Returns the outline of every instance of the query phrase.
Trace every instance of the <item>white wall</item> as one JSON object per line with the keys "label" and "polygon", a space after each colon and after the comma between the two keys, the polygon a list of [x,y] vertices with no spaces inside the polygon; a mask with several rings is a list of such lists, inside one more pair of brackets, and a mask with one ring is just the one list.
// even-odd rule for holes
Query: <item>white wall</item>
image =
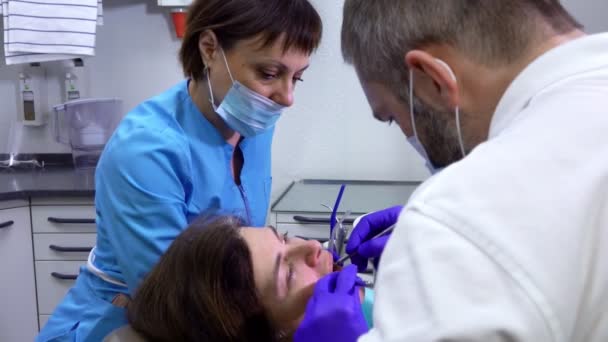
{"label": "white wall", "polygon": [[[323,17],[325,29],[321,48],[313,58],[311,67],[304,76],[305,81],[297,86],[295,106],[288,110],[278,124],[273,151],[274,199],[295,179],[316,178],[415,180],[426,178],[427,174],[420,159],[407,144],[399,129],[376,122],[372,117],[353,70],[342,62],[339,46],[340,29],[343,0],[311,0]],[[177,56],[179,41],[174,38],[167,11],[156,6],[154,0],[104,0],[105,27],[98,28],[97,57],[86,60],[90,82],[90,95],[97,97],[122,97],[127,111],[143,100],[164,90],[182,78]],[[3,65],[0,69],[0,153],[7,151],[8,129],[17,116],[17,84],[14,80],[21,67]],[[608,29],[608,22],[603,19],[603,14],[608,13],[608,2],[604,0],[570,0],[564,2],[588,28],[591,33]],[[54,143],[48,127],[39,129],[28,129],[20,143],[24,152],[69,152],[65,146]],[[60,102],[59,65],[51,63],[49,67],[49,101],[51,105]]]}
{"label": "white wall", "polygon": [[604,0],[561,0],[562,4],[584,25],[587,32],[592,33],[603,32],[608,31],[608,22],[607,18],[608,12],[608,1]]}

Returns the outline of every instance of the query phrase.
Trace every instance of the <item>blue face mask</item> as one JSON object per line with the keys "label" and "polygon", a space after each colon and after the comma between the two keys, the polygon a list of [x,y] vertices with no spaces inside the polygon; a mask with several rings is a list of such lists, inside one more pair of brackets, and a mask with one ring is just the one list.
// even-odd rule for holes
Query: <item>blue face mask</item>
{"label": "blue face mask", "polygon": [[420,156],[424,158],[426,167],[432,175],[439,173],[444,167],[437,167],[431,160],[426,152],[426,150],[422,144],[418,139],[417,135],[410,136],[412,137],[407,137],[407,140]]}
{"label": "blue face mask", "polygon": [[259,134],[273,127],[283,111],[286,107],[276,103],[268,98],[257,93],[238,82],[233,78],[224,53],[222,52],[226,67],[233,84],[231,88],[225,96],[219,107],[215,104],[208,70],[207,75],[210,97],[210,101],[215,111],[226,123],[231,128],[245,137],[251,137]]}

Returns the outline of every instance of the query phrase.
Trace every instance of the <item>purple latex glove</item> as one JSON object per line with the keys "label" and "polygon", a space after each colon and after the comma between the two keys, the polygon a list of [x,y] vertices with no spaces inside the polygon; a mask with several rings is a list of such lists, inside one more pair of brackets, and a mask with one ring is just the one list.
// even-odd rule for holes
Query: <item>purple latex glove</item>
{"label": "purple latex glove", "polygon": [[354,342],[363,334],[369,330],[362,311],[356,269],[355,265],[349,265],[339,272],[332,273],[320,279],[315,286],[313,294],[307,305],[304,318],[294,335],[294,342]]}
{"label": "purple latex glove", "polygon": [[360,217],[353,230],[349,238],[346,248],[346,253],[353,256],[351,258],[351,263],[357,265],[359,271],[362,272],[367,268],[368,259],[373,258],[374,265],[376,266],[387,242],[390,237],[390,233],[371,240],[370,239],[396,223],[404,206],[396,206],[390,208],[375,212],[370,213]]}

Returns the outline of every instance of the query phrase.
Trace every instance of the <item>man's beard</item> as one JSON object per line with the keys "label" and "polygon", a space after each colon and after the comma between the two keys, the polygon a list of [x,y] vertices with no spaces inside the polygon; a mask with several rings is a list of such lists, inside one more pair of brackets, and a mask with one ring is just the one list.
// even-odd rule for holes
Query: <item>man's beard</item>
{"label": "man's beard", "polygon": [[456,126],[455,112],[445,112],[437,111],[422,103],[418,98],[414,97],[414,110],[413,117],[415,121],[416,132],[427,153],[431,163],[435,168],[440,169],[449,166],[449,165],[462,159],[463,157],[458,136],[458,129]]}

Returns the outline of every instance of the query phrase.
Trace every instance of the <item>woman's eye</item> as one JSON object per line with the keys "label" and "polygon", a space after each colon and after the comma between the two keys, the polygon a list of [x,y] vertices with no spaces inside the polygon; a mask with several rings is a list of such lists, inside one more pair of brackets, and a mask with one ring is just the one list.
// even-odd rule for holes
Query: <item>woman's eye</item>
{"label": "woman's eye", "polygon": [[294,77],[293,80],[294,83],[298,82],[302,82],[304,81],[301,76],[297,77]]}
{"label": "woman's eye", "polygon": [[278,76],[274,73],[264,71],[260,71],[260,74],[263,79],[267,80],[271,80],[276,78]]}
{"label": "woman's eye", "polygon": [[289,238],[288,236],[289,232],[285,232],[282,236],[283,240],[283,243],[285,243],[289,242]]}
{"label": "woman's eye", "polygon": [[291,283],[294,277],[294,267],[292,263],[289,263],[287,275],[286,280],[287,287],[288,289],[291,287]]}

